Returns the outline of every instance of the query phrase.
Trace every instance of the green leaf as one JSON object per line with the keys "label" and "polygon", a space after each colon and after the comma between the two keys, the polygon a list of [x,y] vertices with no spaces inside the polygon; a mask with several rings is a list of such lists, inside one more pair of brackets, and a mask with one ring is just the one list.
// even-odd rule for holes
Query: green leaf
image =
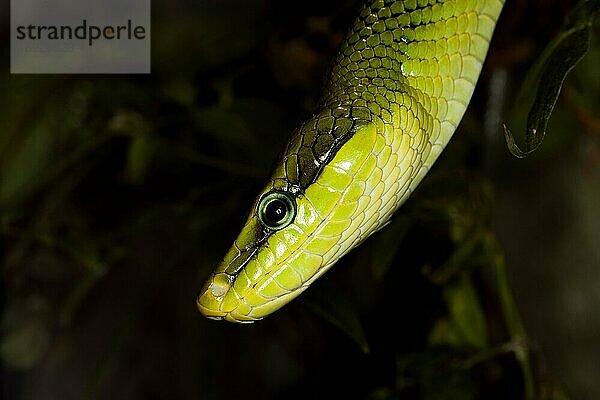
{"label": "green leaf", "polygon": [[12,153],[0,164],[0,207],[13,207],[19,205],[33,193],[40,189],[43,181],[43,177],[46,172],[52,165],[52,156],[48,149],[54,145],[52,135],[48,132],[47,121],[42,119],[28,132],[23,132],[23,140],[14,147]]}
{"label": "green leaf", "polygon": [[305,294],[304,303],[317,314],[331,324],[339,329],[355,342],[366,355],[370,352],[370,347],[368,342],[358,314],[342,291],[330,280],[325,280],[324,282],[320,282],[319,286]]}
{"label": "green leaf", "polygon": [[0,360],[5,367],[16,370],[27,370],[37,365],[49,349],[49,341],[48,323],[44,317],[47,312],[47,305],[41,297],[33,297],[25,301],[12,303],[3,313],[1,319]]}
{"label": "green leaf", "polygon": [[[429,400],[467,400],[476,398],[477,387],[472,377],[458,366],[457,361],[462,355],[454,350],[441,350],[407,354],[397,358],[397,378],[396,387],[402,391],[417,386],[420,399]],[[400,396],[400,398],[413,398],[412,396],[408,397]]]}
{"label": "green leaf", "polygon": [[456,283],[448,286],[445,290],[443,295],[449,311],[449,315],[447,319],[440,320],[433,328],[430,336],[430,343],[435,344],[443,344],[450,345],[454,347],[463,347],[484,348],[488,342],[488,337],[485,316],[477,295],[470,278],[466,274],[462,274]]}
{"label": "green leaf", "polygon": [[525,149],[523,150],[518,146],[510,130],[504,125],[505,136],[509,150],[515,157],[523,158],[534,152],[541,144],[545,135],[548,122],[551,116],[565,79],[568,74],[586,54],[590,46],[591,27],[594,18],[600,10],[600,0],[581,0],[567,16],[560,32],[549,44],[538,61],[530,70],[527,75],[516,104],[531,104],[531,100],[524,100],[535,93],[535,97],[527,118],[525,137]]}
{"label": "green leaf", "polygon": [[129,177],[130,181],[136,184],[142,184],[149,170],[157,150],[155,144],[152,139],[145,136],[139,136],[133,138],[130,144],[127,161],[127,176]]}

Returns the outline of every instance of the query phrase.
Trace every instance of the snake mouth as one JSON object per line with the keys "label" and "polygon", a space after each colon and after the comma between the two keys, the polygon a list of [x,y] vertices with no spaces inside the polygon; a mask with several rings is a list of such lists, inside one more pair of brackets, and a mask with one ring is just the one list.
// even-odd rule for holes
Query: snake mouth
{"label": "snake mouth", "polygon": [[205,285],[197,299],[196,304],[199,311],[207,318],[215,320],[225,320],[237,323],[251,323],[262,318],[253,317],[233,311],[223,311],[223,307],[226,306],[227,299],[226,296],[231,290],[236,277],[223,272],[218,273],[213,273],[207,281]]}
{"label": "snake mouth", "polygon": [[247,304],[248,300],[246,297],[238,295],[233,285],[235,277],[222,272],[212,274],[206,283],[197,299],[197,308],[205,317],[215,320],[224,320],[235,323],[248,324],[262,319],[281,307],[300,294],[309,286],[309,282],[293,291],[275,296],[266,298],[259,295],[260,301],[250,306]]}

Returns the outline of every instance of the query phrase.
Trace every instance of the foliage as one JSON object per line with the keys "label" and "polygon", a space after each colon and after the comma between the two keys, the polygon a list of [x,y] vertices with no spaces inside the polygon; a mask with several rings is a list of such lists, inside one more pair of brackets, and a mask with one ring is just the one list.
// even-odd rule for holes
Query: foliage
{"label": "foliage", "polygon": [[[508,64],[511,44],[503,47],[502,30],[495,41],[472,105],[449,147],[416,193],[387,227],[345,258],[294,302],[261,323],[243,327],[206,320],[195,309],[195,296],[238,230],[245,212],[291,132],[315,107],[323,74],[356,7],[357,1],[299,2],[291,15],[280,1],[238,0],[224,2],[156,3],[153,12],[153,73],[148,76],[36,76],[0,75],[3,93],[0,97],[0,223],[4,302],[0,348],[6,392],[20,399],[178,398],[183,399],[261,398],[476,399],[567,399],[566,391],[543,375],[537,352],[532,350],[508,281],[503,253],[494,229],[495,182],[482,155],[489,139],[482,135],[490,77],[497,69],[509,70],[516,78],[522,65]],[[575,78],[587,80],[597,65],[583,60]],[[542,49],[541,45],[527,52],[526,65],[532,65]],[[509,23],[517,8],[507,7],[503,18]],[[598,101],[573,94],[582,105]],[[600,54],[594,40],[589,54]],[[519,86],[515,77],[506,86]]]}
{"label": "foliage", "polygon": [[583,58],[589,50],[593,21],[600,11],[600,0],[580,0],[566,17],[563,26],[558,34],[548,45],[534,66],[530,70],[520,92],[519,103],[528,103],[527,97],[535,97],[527,118],[527,125],[525,137],[525,152],[519,148],[508,128],[504,126],[505,136],[509,149],[514,156],[521,158],[525,157],[535,151],[541,144],[546,133],[548,122],[552,114],[562,86],[567,75]]}

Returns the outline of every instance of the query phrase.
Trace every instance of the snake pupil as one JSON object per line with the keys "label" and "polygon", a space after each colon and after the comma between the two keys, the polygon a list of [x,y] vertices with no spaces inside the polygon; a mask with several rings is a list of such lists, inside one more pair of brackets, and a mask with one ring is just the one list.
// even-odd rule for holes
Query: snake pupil
{"label": "snake pupil", "polygon": [[285,217],[287,212],[287,208],[285,203],[279,199],[275,199],[266,205],[264,216],[266,220],[270,223],[275,225],[281,222]]}

